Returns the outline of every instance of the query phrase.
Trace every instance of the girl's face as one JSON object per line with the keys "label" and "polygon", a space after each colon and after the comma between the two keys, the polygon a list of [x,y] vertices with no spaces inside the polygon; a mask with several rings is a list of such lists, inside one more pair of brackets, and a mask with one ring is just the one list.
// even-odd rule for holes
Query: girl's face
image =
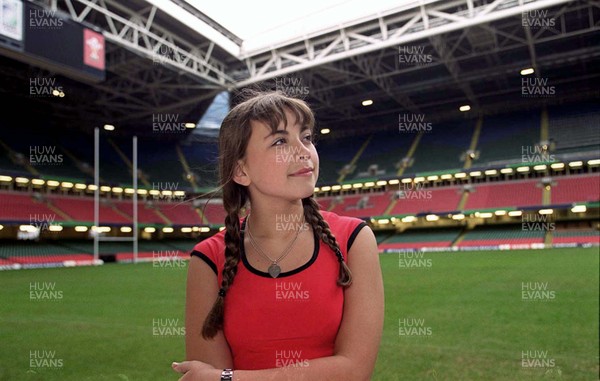
{"label": "girl's face", "polygon": [[246,150],[245,158],[239,162],[241,169],[237,171],[236,182],[249,187],[250,195],[255,197],[260,194],[267,196],[276,197],[292,201],[308,197],[313,194],[318,176],[319,166],[319,159],[313,141],[312,132],[308,127],[298,124],[292,113],[286,112],[288,125],[284,126],[282,122],[274,134],[268,125],[260,122],[251,122],[252,130],[250,140]]}

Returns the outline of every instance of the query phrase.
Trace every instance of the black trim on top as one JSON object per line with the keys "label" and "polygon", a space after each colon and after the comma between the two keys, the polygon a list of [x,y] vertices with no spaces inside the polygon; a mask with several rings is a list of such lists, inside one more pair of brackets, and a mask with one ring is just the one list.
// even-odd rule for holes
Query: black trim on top
{"label": "black trim on top", "polygon": [[351,247],[356,237],[360,231],[363,227],[367,226],[368,225],[364,222],[361,222],[353,231],[349,237],[347,244],[347,249],[346,251],[348,256]]}
{"label": "black trim on top", "polygon": [[207,256],[203,253],[195,250],[193,250],[190,255],[198,257],[208,264],[215,273],[217,276],[218,274],[218,270],[216,264]]}
{"label": "black trim on top", "polygon": [[318,256],[320,247],[318,238],[313,231],[314,245],[314,249],[313,254],[309,261],[303,265],[293,270],[285,272],[280,273],[277,278],[272,278],[270,274],[266,272],[261,271],[255,268],[249,263],[247,259],[243,242],[244,242],[244,231],[246,223],[246,218],[244,218],[241,228],[241,255],[242,261],[245,267],[251,272],[257,275],[268,278],[274,279],[278,279],[284,277],[290,276],[298,273],[304,270],[312,265],[316,260]]}

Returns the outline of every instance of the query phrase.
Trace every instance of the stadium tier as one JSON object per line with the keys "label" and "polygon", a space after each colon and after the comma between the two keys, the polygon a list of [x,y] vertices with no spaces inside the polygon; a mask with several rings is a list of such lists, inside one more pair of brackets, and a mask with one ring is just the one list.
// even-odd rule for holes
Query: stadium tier
{"label": "stadium tier", "polygon": [[[44,220],[51,219],[50,223],[55,222],[82,222],[89,223],[94,221],[94,198],[90,196],[69,196],[32,194],[17,192],[4,192],[0,193],[0,222],[5,223],[13,222],[20,223],[31,223]],[[153,201],[145,202],[139,199],[138,206],[138,221],[143,224],[173,225],[177,226],[182,225],[195,226],[204,224],[190,202],[177,202]],[[131,225],[133,213],[133,201],[110,200],[102,197],[99,207],[99,217],[100,223],[108,225]],[[210,222],[218,225],[220,215],[218,209],[211,215],[216,219]]]}
{"label": "stadium tier", "polygon": [[[378,193],[347,196],[343,196],[333,197],[323,201],[322,205],[327,205],[329,210],[338,214],[362,218],[367,218],[378,215],[382,215],[389,204],[391,200],[392,195],[389,191],[385,193]],[[321,199],[319,199],[319,203],[321,203]]]}
{"label": "stadium tier", "polygon": [[464,158],[460,158],[468,148],[475,125],[475,121],[469,119],[468,121],[450,122],[443,123],[439,125],[432,125],[431,132],[423,133],[422,137],[415,152],[413,165],[406,169],[405,173],[416,173],[436,171],[446,169],[455,169],[462,168],[464,164]]}
{"label": "stadium tier", "polygon": [[335,139],[325,139],[316,142],[316,146],[319,156],[319,177],[317,185],[322,184],[329,184],[336,183],[341,175],[345,176],[352,173],[356,164],[352,162],[357,155],[361,147],[365,142],[364,137],[359,138],[355,137],[342,137]]}
{"label": "stadium tier", "polygon": [[[94,211],[93,198],[89,197],[71,197],[50,195],[52,196],[48,196],[48,202],[68,215],[72,220],[84,222],[94,222]],[[130,217],[119,212],[110,204],[105,200],[99,204],[99,219],[102,223],[109,224],[126,224],[131,223]]]}
{"label": "stadium tier", "polygon": [[206,203],[202,201],[198,204],[200,204],[200,209],[202,209],[205,220],[206,223],[218,225],[223,225],[226,215],[224,208],[222,203]]}
{"label": "stadium tier", "polygon": [[[598,107],[592,104],[553,107],[548,112],[544,109],[482,117],[480,121],[476,119],[434,123],[420,120],[418,115],[399,116],[411,121],[400,121],[399,125],[423,124],[428,127],[420,134],[406,130],[392,133],[388,131],[357,137],[352,142],[345,138],[338,138],[334,141],[323,139],[318,148],[322,164],[319,185],[328,185],[344,179],[362,180],[393,177],[398,173],[418,175],[471,168],[503,167],[512,164],[524,164],[538,162],[553,162],[560,159],[597,158],[600,154],[600,138],[597,132],[600,125]],[[542,136],[549,136],[546,141],[542,141]],[[469,151],[473,155],[467,160]]]}
{"label": "stadium tier", "polygon": [[[91,262],[94,258],[93,240],[50,240],[42,243],[31,241],[13,241],[3,242],[0,246],[0,265],[37,265],[57,263],[63,263],[67,261],[76,262]],[[177,258],[188,259],[190,248],[197,242],[193,240],[176,240],[148,241],[140,240],[138,244],[138,258],[157,261]],[[112,242],[101,242],[99,246],[99,256],[105,261],[127,262],[134,258],[132,243]]]}
{"label": "stadium tier", "polygon": [[[156,224],[164,224],[169,222],[167,219],[163,218],[155,208],[151,208],[149,205],[144,202],[138,202],[138,217],[139,221],[143,223]],[[132,201],[116,201],[112,204],[123,214],[129,216],[133,216],[133,212],[134,208]]]}
{"label": "stadium tier", "polygon": [[573,154],[574,153],[589,152],[597,157],[600,152],[600,135],[599,131],[600,123],[600,116],[597,103],[583,103],[575,105],[565,105],[558,107],[549,108],[548,112],[549,116],[549,140],[555,145],[554,150],[555,155]]}
{"label": "stadium tier", "polygon": [[387,235],[382,232],[378,233],[378,246],[381,251],[416,250],[450,250],[454,248],[458,249],[507,248],[515,249],[522,248],[543,247],[546,235],[550,235],[553,246],[600,244],[600,233],[597,229],[587,228],[579,229],[575,228],[559,228],[552,224],[545,228],[540,223],[536,226],[531,225],[531,229],[524,228],[522,224],[511,224],[509,225],[487,226],[479,226],[473,229],[446,228],[430,229],[410,229],[399,233],[395,233],[387,231]]}
{"label": "stadium tier", "polygon": [[[39,134],[33,141],[27,136],[7,133],[0,128],[0,174],[19,176],[34,176],[39,178],[72,181],[87,183],[94,182],[94,138],[90,134],[74,133],[69,138],[58,141],[46,134]],[[138,156],[138,185],[147,189],[192,191],[212,188],[216,183],[216,144],[199,142],[185,143],[147,139],[139,139],[137,144]],[[132,139],[99,139],[99,152],[100,162],[99,171],[101,183],[113,186],[132,186]]]}
{"label": "stadium tier", "polygon": [[19,192],[0,192],[0,221],[3,223],[31,223],[32,220],[41,221],[50,218],[57,221],[64,221],[68,219],[58,214],[44,202],[39,200],[36,200],[32,194]]}
{"label": "stadium tier", "polygon": [[[319,184],[330,184],[335,182],[342,173],[347,173],[346,179],[367,179],[384,178],[396,175],[399,171],[405,174],[418,174],[442,171],[458,170],[466,166],[467,151],[473,149],[474,155],[470,161],[477,166],[496,166],[522,162],[524,152],[533,151],[540,140],[541,122],[541,110],[530,112],[517,112],[506,115],[483,117],[480,125],[477,119],[459,121],[431,122],[417,114],[401,114],[398,121],[399,131],[378,133],[362,137],[349,144],[342,139],[336,139],[335,150],[326,139],[318,146],[323,167]],[[421,135],[409,126],[421,127]],[[339,146],[347,147],[341,152]]]}
{"label": "stadium tier", "polygon": [[379,249],[384,251],[392,249],[398,250],[402,250],[406,249],[415,250],[426,248],[448,248],[458,237],[461,231],[461,228],[452,228],[450,229],[410,229],[397,234],[395,234],[379,243]]}
{"label": "stadium tier", "polygon": [[[7,175],[12,174],[16,175],[21,174],[28,174],[24,170],[22,166],[18,164],[19,159],[13,150],[10,149],[5,143],[0,140],[0,147],[2,148],[0,152],[0,167],[3,174]],[[25,159],[21,158],[20,160],[22,161]]]}
{"label": "stadium tier", "polygon": [[353,174],[347,178],[361,179],[377,178],[395,175],[401,166],[401,159],[405,157],[414,139],[415,134],[409,134],[401,135],[395,132],[385,132],[371,135],[364,141],[360,140],[362,145],[364,149],[357,160]]}
{"label": "stadium tier", "polygon": [[485,117],[482,124],[480,137],[476,149],[479,155],[478,159],[475,161],[477,166],[503,166],[507,163],[522,161],[523,151],[530,147],[536,146],[540,139],[540,112],[520,112],[504,115]]}
{"label": "stadium tier", "polygon": [[318,203],[321,210],[329,210],[332,204],[332,197],[318,197],[317,199],[316,197],[317,204]]}
{"label": "stadium tier", "polygon": [[194,177],[197,186],[203,188],[210,188],[216,186],[218,178],[216,168],[217,168],[218,148],[216,143],[196,142],[191,141],[180,146],[181,155],[187,159],[189,170]]}
{"label": "stadium tier", "polygon": [[[152,189],[167,190],[178,190],[188,186],[189,184],[184,185],[184,170],[177,152],[177,145],[173,143],[169,144],[158,140],[145,139],[138,142],[137,146],[138,152],[138,167],[144,173],[140,178],[142,184]],[[121,152],[125,158],[121,161],[129,164],[132,153],[132,141],[121,141],[114,148]],[[129,185],[132,181],[130,172],[128,172],[129,179],[125,182]]]}
{"label": "stadium tier", "polygon": [[496,247],[500,245],[509,245],[513,247],[525,246],[533,244],[543,244],[545,232],[543,229],[533,230],[527,230],[523,229],[522,224],[517,225],[499,226],[479,226],[465,234],[461,242],[456,245],[459,247]]}
{"label": "stadium tier", "polygon": [[527,180],[525,181],[501,182],[490,184],[482,184],[474,185],[473,188],[469,193],[467,201],[464,210],[471,210],[504,207],[517,207],[542,205],[542,188],[538,180]]}
{"label": "stadium tier", "polygon": [[552,243],[556,245],[561,244],[590,244],[588,243],[600,244],[600,231],[596,229],[592,229],[588,228],[589,229],[563,230],[558,230],[554,232],[552,239]]}
{"label": "stadium tier", "polygon": [[155,202],[154,207],[174,225],[179,226],[183,225],[188,226],[196,226],[204,224],[196,210],[187,202],[183,203]]}
{"label": "stadium tier", "polygon": [[[546,243],[556,245],[599,244],[600,235],[597,228],[565,229],[554,231],[554,227],[546,226],[546,220],[535,220],[524,225],[516,224],[498,226],[490,225],[477,226],[473,229],[461,228],[410,228],[399,233],[387,230],[378,232],[378,245],[381,251],[398,250],[417,250],[462,249],[488,247],[500,247],[523,248]],[[393,206],[387,215],[418,215],[456,211],[462,196],[462,186],[447,186],[399,192],[393,191],[319,198],[318,202],[327,210],[368,220],[371,216],[385,216],[384,211]],[[43,223],[60,224],[89,223],[93,221],[93,198],[89,196],[32,195],[27,193],[2,191],[0,195],[0,223]],[[195,203],[197,211],[190,201],[180,203],[153,200],[147,203],[140,199],[138,217],[141,224],[164,226],[196,226],[206,224],[221,225],[226,214],[217,199],[206,204],[202,201]],[[93,243],[89,240],[56,240],[42,243],[5,241],[1,258],[4,265],[16,264],[31,265],[69,261],[88,262],[93,251]],[[487,210],[496,208],[543,207],[539,180],[518,180],[484,184],[475,184],[466,199],[465,210]],[[572,204],[578,202],[598,202],[598,175],[576,175],[559,178],[552,182],[551,192],[553,204]],[[103,200],[100,206],[100,220],[103,225],[131,226],[133,205],[131,200]],[[178,256],[184,257],[193,245],[192,241],[181,240],[176,244],[166,244],[159,241],[139,245],[138,260],[151,260],[159,250],[180,250]],[[112,258],[117,261],[131,261],[134,255],[131,244],[107,242],[100,245],[101,258]],[[424,192],[427,197],[409,197],[407,192]]]}
{"label": "stadium tier", "polygon": [[581,175],[569,177],[556,178],[551,190],[551,204],[566,204],[574,202],[594,202],[600,200],[600,176],[596,175]]}
{"label": "stadium tier", "polygon": [[392,215],[415,214],[431,212],[437,212],[454,211],[458,209],[458,204],[462,193],[460,187],[450,186],[451,187],[429,188],[423,188],[415,187],[412,189],[409,187],[403,187],[398,196],[397,201],[390,213]]}

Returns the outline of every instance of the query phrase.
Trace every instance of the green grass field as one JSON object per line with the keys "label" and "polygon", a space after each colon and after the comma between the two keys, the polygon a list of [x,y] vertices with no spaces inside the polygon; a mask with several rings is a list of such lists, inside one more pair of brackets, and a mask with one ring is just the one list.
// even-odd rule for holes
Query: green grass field
{"label": "green grass field", "polygon": [[[470,252],[425,254],[427,265],[414,268],[400,268],[398,254],[381,255],[386,297],[386,322],[374,380],[533,380],[537,379],[598,380],[599,256],[597,248],[533,251]],[[108,265],[93,267],[0,271],[0,380],[132,380],[177,380],[177,375],[170,370],[170,363],[184,358],[183,326],[186,268],[157,267],[148,263],[136,265]],[[545,292],[529,294],[537,299],[523,300],[522,283],[546,287]],[[419,322],[417,329],[409,327],[415,321]],[[523,360],[523,352],[532,356]]]}

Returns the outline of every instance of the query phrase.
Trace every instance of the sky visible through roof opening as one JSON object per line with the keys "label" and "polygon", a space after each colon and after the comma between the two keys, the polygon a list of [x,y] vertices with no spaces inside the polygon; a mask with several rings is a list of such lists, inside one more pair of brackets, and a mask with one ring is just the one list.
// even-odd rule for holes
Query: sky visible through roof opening
{"label": "sky visible through roof opening", "polygon": [[265,0],[248,1],[238,0],[219,0],[215,1],[197,0],[185,0],[198,9],[244,40],[243,49],[247,51],[263,47],[326,28],[334,27],[351,20],[376,15],[380,12],[403,5],[415,2],[414,0],[308,0],[297,1]]}

